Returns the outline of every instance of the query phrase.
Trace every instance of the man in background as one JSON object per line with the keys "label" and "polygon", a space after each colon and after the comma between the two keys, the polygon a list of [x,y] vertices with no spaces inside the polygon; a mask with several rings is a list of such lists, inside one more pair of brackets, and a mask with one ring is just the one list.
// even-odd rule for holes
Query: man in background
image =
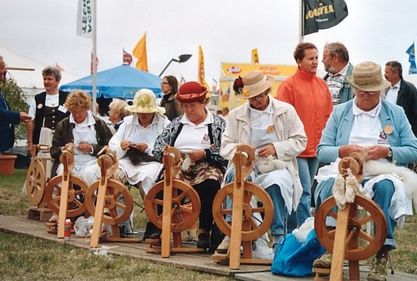
{"label": "man in background", "polygon": [[411,83],[404,80],[402,76],[402,65],[397,61],[390,61],[385,64],[385,79],[390,82],[390,86],[386,92],[386,101],[402,106],[406,114],[407,118],[411,125],[414,135],[417,136],[417,90],[415,86]]}
{"label": "man in background", "polygon": [[[18,124],[20,121],[25,122],[30,121],[32,117],[24,112],[15,112],[11,111],[9,106],[6,101],[3,95],[5,94],[0,91],[0,144],[0,154],[4,152],[13,147],[14,141],[14,125]],[[7,71],[6,66],[4,60],[2,56],[0,56],[0,84],[5,83],[6,81],[6,75]]]}
{"label": "man in background", "polygon": [[349,61],[349,54],[347,49],[342,43],[338,42],[334,42],[332,43],[327,43],[324,48],[322,61],[324,65],[325,69],[327,73],[323,78],[326,82],[328,86],[329,90],[331,94],[333,105],[335,105],[346,102],[352,98],[352,92],[350,84],[347,81],[347,77],[351,76],[353,65]]}

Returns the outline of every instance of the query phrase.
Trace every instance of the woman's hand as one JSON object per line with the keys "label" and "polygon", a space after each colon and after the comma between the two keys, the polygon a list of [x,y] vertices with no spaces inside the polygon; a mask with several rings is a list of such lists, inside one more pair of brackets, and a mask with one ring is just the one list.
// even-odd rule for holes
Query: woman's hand
{"label": "woman's hand", "polygon": [[271,155],[274,156],[276,155],[276,151],[274,145],[272,144],[268,144],[258,149],[257,152],[258,156],[263,157],[267,157]]}
{"label": "woman's hand", "polygon": [[192,161],[194,162],[198,162],[200,160],[204,159],[206,156],[206,154],[204,150],[195,150],[187,153]]}
{"label": "woman's hand", "polygon": [[373,146],[369,146],[368,149],[368,155],[367,160],[377,160],[383,158],[387,158],[389,151],[389,147],[380,145],[375,145]]}
{"label": "woman's hand", "polygon": [[123,151],[124,151],[128,150],[131,144],[131,142],[127,140],[123,140],[122,142],[121,140],[120,146]]}
{"label": "woman's hand", "polygon": [[142,152],[145,152],[148,147],[149,146],[145,143],[138,143],[131,145],[136,148]]}
{"label": "woman's hand", "polygon": [[364,147],[359,145],[353,144],[349,145],[344,145],[339,147],[339,157],[341,158],[349,156],[351,153],[355,152],[359,152],[359,153],[363,152],[367,150],[368,149]]}
{"label": "woman's hand", "polygon": [[87,154],[92,152],[93,150],[93,146],[90,144],[85,142],[78,144],[78,150],[83,153]]}

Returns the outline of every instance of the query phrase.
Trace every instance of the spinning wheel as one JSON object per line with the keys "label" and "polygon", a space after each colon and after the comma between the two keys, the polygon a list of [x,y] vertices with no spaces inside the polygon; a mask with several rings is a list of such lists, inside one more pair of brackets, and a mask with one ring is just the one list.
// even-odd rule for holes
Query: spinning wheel
{"label": "spinning wheel", "polygon": [[[343,265],[344,259],[349,260],[349,276],[350,280],[359,280],[359,260],[367,259],[377,253],[381,248],[386,237],[386,222],[385,217],[381,209],[371,200],[361,195],[357,194],[346,205],[341,205],[343,209],[337,209],[335,195],[325,200],[318,209],[315,216],[315,229],[320,243],[329,251],[333,253],[330,275],[330,280],[342,280],[343,274]],[[339,164],[339,173],[345,179],[352,174],[359,182],[363,177],[363,164],[367,155],[358,153],[352,153],[351,155],[342,159]],[[329,229],[326,224],[326,217],[333,217],[336,221],[336,229]],[[369,235],[365,230],[368,225],[373,225],[374,235]],[[343,189],[349,187],[345,182],[345,186],[337,186],[338,196],[342,193],[339,189]]]}
{"label": "spinning wheel", "polygon": [[[174,180],[172,190],[173,198],[172,196],[171,231],[176,232],[180,232],[188,229],[192,227],[198,218],[200,213],[201,205],[197,192],[190,186],[179,180]],[[163,200],[157,197],[160,192],[163,192],[164,186],[164,182],[162,181],[156,184],[149,192],[146,197],[144,203],[149,220],[158,227],[162,229],[162,214],[159,216],[157,210],[163,206]]]}
{"label": "spinning wheel", "polygon": [[[245,190],[243,205],[243,214],[242,219],[246,229],[242,229],[242,241],[251,241],[255,240],[267,232],[273,219],[273,207],[272,202],[269,196],[265,191],[254,184],[247,181],[244,186]],[[223,207],[223,203],[226,199],[232,201],[234,184],[232,183],[223,187],[217,194],[213,202],[213,213],[215,222],[221,231],[226,235],[230,237],[231,235],[231,222],[227,221],[225,215],[232,215],[232,209]],[[261,202],[262,207],[252,207],[250,203],[252,198],[256,198],[257,201]],[[254,214],[258,213],[260,218],[263,214],[263,221],[258,221]]]}
{"label": "spinning wheel", "polygon": [[[121,183],[113,179],[109,179],[107,183],[106,193],[104,200],[104,207],[109,209],[109,214],[103,214],[103,223],[111,225],[117,225],[125,221],[130,215],[133,209],[133,200],[132,196],[127,188]],[[96,199],[101,182],[97,181],[90,186],[86,191],[85,196],[85,204],[87,209],[90,214],[96,214]]]}
{"label": "spinning wheel", "polygon": [[[246,181],[246,179],[252,171],[255,153],[255,149],[248,145],[239,145],[233,159],[235,170],[235,177],[234,182],[223,187],[216,195],[213,204],[213,216],[217,225],[226,235],[230,235],[229,262],[230,269],[239,269],[240,263],[255,264],[271,264],[271,260],[261,259],[253,259],[252,254],[252,242],[262,235],[268,230],[273,219],[273,207],[272,202],[269,196],[263,189],[252,183]],[[251,207],[251,199],[255,197],[262,202],[263,207],[255,208]],[[232,209],[222,208],[222,204],[228,197],[233,203]],[[263,222],[257,223],[254,214],[258,213],[264,214]],[[226,220],[225,215],[231,215],[232,219],[230,225]],[[214,259],[222,259],[222,255],[213,255]],[[241,245],[243,248],[243,253],[241,258],[240,251]]]}
{"label": "spinning wheel", "polygon": [[[69,180],[68,197],[66,216],[71,218],[81,215],[85,212],[86,208],[84,201],[84,195],[87,189],[87,184],[83,180],[78,177],[69,175]],[[47,184],[45,190],[45,200],[47,203],[47,207],[51,209],[53,212],[58,214],[60,210],[60,206],[62,191],[62,186],[63,176],[59,175],[51,179]]]}
{"label": "spinning wheel", "polygon": [[39,206],[42,201],[44,195],[46,180],[45,170],[41,160],[39,159],[33,158],[27,172],[26,179],[26,192],[30,200],[34,205]]}
{"label": "spinning wheel", "polygon": [[[380,208],[372,201],[361,195],[356,195],[354,203],[355,207],[348,203],[348,207],[351,208],[349,217],[347,223],[346,245],[355,239],[358,242],[356,247],[349,247],[345,249],[345,258],[348,260],[363,260],[372,256],[380,249],[384,242],[386,235],[386,225],[385,218]],[[327,229],[325,221],[328,216],[332,217],[336,220],[338,220],[338,213],[335,212],[336,204],[334,198],[330,197],[323,202],[317,212],[315,218],[315,229],[320,242],[329,252],[335,252],[334,245],[336,230],[334,229],[331,230]],[[373,226],[375,235],[370,235],[366,233],[366,225],[370,222]],[[357,209],[357,207],[363,208],[366,212]]]}
{"label": "spinning wheel", "polygon": [[[161,257],[169,257],[171,250],[175,252],[200,252],[204,249],[195,249],[183,247],[182,244],[181,231],[192,227],[200,214],[201,204],[198,194],[192,187],[183,181],[174,179],[179,169],[181,158],[180,151],[176,148],[167,146],[164,150],[163,156],[164,172],[164,180],[154,185],[145,197],[144,203],[146,212],[150,221],[158,227],[162,229],[161,241],[161,250],[160,248]],[[151,247],[158,245],[160,241],[155,241],[149,240],[149,248],[148,252],[158,252]],[[171,249],[171,232],[173,235],[173,246]],[[162,214],[158,215],[158,207],[162,210]],[[162,193],[164,199],[159,199]]]}

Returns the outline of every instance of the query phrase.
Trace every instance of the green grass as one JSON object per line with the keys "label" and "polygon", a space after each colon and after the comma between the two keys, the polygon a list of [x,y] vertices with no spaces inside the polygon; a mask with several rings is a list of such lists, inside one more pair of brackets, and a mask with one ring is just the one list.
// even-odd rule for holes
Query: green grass
{"label": "green grass", "polygon": [[160,265],[128,257],[111,255],[103,256],[98,256],[94,255],[85,249],[73,247],[64,243],[58,243],[19,234],[15,234],[0,232],[0,280],[130,280],[174,280],[183,281],[194,280],[198,281],[205,280],[222,281],[231,280],[230,278],[200,273],[195,271],[185,270],[171,266]]}
{"label": "green grass", "polygon": [[[113,256],[109,258],[94,256],[84,249],[78,249],[65,245],[21,235],[4,233],[0,233],[0,280],[95,280],[101,278],[105,280],[170,280],[174,279],[181,280],[230,280],[223,277],[204,275],[191,271],[181,270],[171,267],[149,263],[132,258]],[[390,252],[395,270],[413,274],[417,274],[417,215],[408,218],[403,229],[396,229],[397,250]],[[0,176],[0,215],[25,215],[28,207],[33,206],[22,191],[26,170],[16,170],[13,176]],[[134,218],[135,229],[144,228],[146,221],[146,217],[139,207],[135,205]],[[138,204],[144,205],[137,190],[132,189],[134,199]]]}

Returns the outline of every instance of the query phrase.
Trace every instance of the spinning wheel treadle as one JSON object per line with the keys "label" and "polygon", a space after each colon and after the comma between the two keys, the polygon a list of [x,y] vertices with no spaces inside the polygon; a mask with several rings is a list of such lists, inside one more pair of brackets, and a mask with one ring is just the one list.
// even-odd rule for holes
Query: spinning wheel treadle
{"label": "spinning wheel treadle", "polygon": [[27,172],[26,179],[26,192],[30,199],[33,204],[38,206],[42,201],[44,194],[46,183],[46,177],[45,170],[42,163],[43,162],[39,159],[32,160]]}
{"label": "spinning wheel treadle", "polygon": [[[268,231],[273,219],[273,207],[271,199],[265,191],[256,185],[246,181],[244,187],[245,191],[243,205],[242,221],[244,225],[250,226],[250,229],[242,229],[242,241],[251,241],[255,240]],[[215,222],[221,231],[229,237],[231,234],[231,223],[226,220],[225,215],[232,216],[232,209],[223,207],[223,203],[228,196],[231,201],[233,198],[233,192],[234,184],[232,183],[223,187],[217,194],[213,203],[213,213]],[[252,207],[250,204],[253,197],[262,203],[262,207]],[[253,215],[256,213],[263,214],[263,221],[260,221],[258,226],[257,220]]]}
{"label": "spinning wheel treadle", "polygon": [[[84,202],[84,194],[87,189],[87,185],[84,181],[79,178],[75,176],[69,175],[68,206],[66,217],[75,217],[81,215],[85,212],[86,208]],[[60,207],[62,175],[58,175],[51,179],[46,186],[45,191],[45,201],[47,202],[47,206],[55,213],[59,213]]]}
{"label": "spinning wheel treadle", "polygon": [[[104,207],[109,209],[110,214],[103,214],[103,223],[111,225],[117,225],[125,221],[130,215],[133,209],[133,200],[132,196],[127,188],[121,183],[113,179],[108,179],[106,190]],[[90,214],[95,214],[96,210],[96,195],[98,192],[100,184],[100,181],[96,181],[86,190],[85,197],[85,204],[87,209]]]}
{"label": "spinning wheel treadle", "polygon": [[[349,217],[345,244],[348,245],[354,240],[358,240],[355,247],[345,247],[345,259],[353,261],[357,261],[366,259],[374,255],[382,246],[386,237],[386,225],[385,218],[381,209],[372,200],[360,195],[356,195],[354,203],[348,205],[349,208],[354,208],[355,212],[351,212]],[[326,217],[332,217],[337,221],[338,215],[334,197],[330,197],[323,202],[317,211],[315,218],[315,228],[319,241],[325,248],[331,252],[336,251],[341,249],[334,249],[334,244],[336,229],[329,230],[326,225]],[[364,227],[368,222],[372,222],[374,234],[367,234]],[[365,210],[357,210],[357,207],[361,207]]]}
{"label": "spinning wheel treadle", "polygon": [[[199,216],[201,207],[201,203],[197,193],[191,186],[179,180],[173,180],[172,195],[171,206],[172,204],[171,219],[171,232],[179,232],[191,228],[195,223]],[[150,221],[158,227],[162,229],[162,214],[158,215],[158,205],[162,210],[163,203],[163,199],[157,198],[158,194],[162,194],[164,187],[164,182],[160,181],[149,191],[145,198],[144,203],[146,212]]]}

